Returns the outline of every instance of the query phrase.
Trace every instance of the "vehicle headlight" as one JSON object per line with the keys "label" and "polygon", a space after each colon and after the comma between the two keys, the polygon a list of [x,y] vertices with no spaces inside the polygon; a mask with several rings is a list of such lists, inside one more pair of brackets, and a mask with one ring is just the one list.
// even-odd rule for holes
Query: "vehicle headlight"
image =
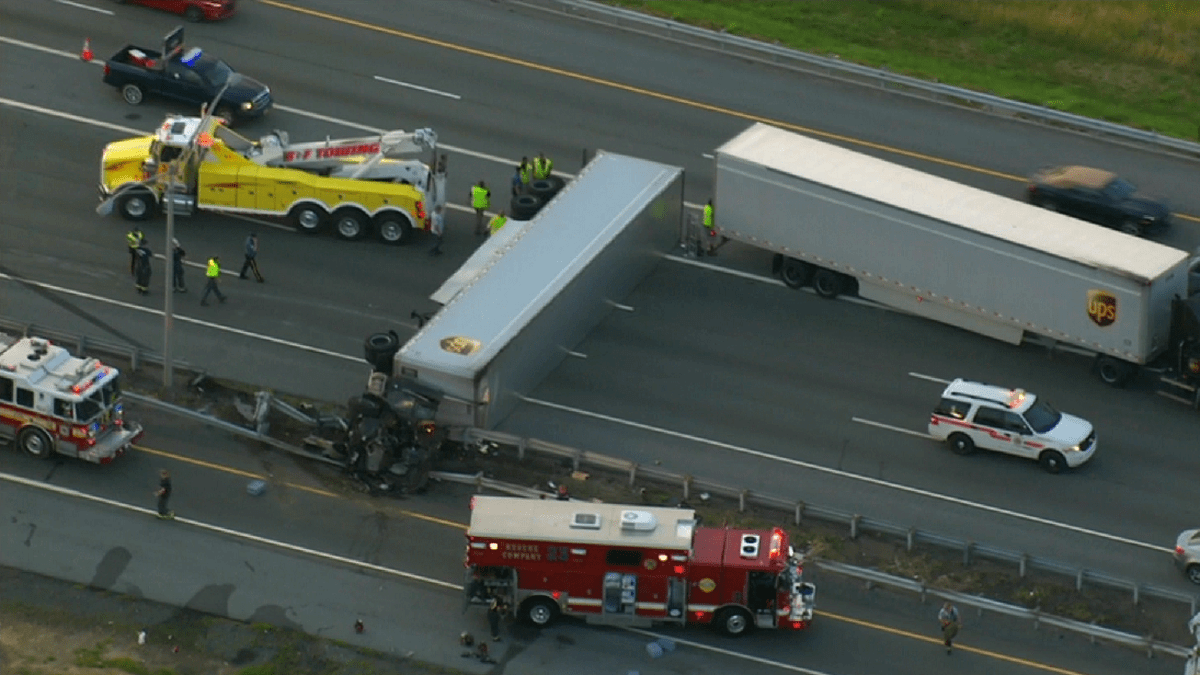
{"label": "vehicle headlight", "polygon": [[244,110],[251,110],[253,105],[251,101],[248,101],[241,104],[241,108]]}

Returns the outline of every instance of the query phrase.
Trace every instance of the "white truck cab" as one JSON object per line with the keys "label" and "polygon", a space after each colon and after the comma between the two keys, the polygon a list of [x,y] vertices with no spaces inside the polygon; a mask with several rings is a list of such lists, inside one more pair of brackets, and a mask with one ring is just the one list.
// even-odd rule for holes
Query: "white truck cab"
{"label": "white truck cab", "polygon": [[1075,468],[1088,461],[1096,451],[1096,436],[1092,424],[1078,417],[1059,412],[1043,399],[1022,389],[1009,389],[957,378],[946,387],[930,418],[928,432],[934,439],[947,442],[953,452],[962,455],[972,454],[977,448],[1010,454],[1035,460],[1049,473],[1058,473],[1068,467]]}

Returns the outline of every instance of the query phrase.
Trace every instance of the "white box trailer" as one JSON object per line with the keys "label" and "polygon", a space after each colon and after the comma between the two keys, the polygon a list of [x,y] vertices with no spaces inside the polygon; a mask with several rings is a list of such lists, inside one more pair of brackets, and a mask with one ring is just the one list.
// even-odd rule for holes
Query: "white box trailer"
{"label": "white box trailer", "polygon": [[716,150],[715,214],[720,235],[776,253],[774,269],[791,288],[811,283],[819,295],[830,297],[856,289],[863,298],[1015,344],[1025,340],[1048,341],[1099,355],[1101,376],[1112,384],[1124,384],[1138,369],[1171,348],[1176,298],[1187,299],[1189,259],[1184,252],[814,139],[757,123]]}
{"label": "white box trailer", "polygon": [[450,428],[452,435],[466,427],[490,428],[503,419],[578,343],[651,272],[662,256],[676,246],[683,208],[683,169],[613,153],[601,152],[531,220],[520,225],[520,231],[505,237],[509,224],[496,235],[497,249],[472,259],[451,284],[438,291],[445,304],[420,331],[394,353],[389,375],[440,390],[444,395],[437,412],[437,422]]}

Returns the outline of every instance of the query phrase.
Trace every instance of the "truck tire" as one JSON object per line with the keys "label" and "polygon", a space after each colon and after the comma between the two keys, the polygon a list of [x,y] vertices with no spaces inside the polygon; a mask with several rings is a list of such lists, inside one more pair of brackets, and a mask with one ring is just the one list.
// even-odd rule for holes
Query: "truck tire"
{"label": "truck tire", "polygon": [[229,104],[220,104],[216,109],[213,116],[221,120],[226,127],[232,128],[237,120],[234,109]]}
{"label": "truck tire", "polygon": [[565,183],[561,178],[553,177],[545,179],[538,179],[530,182],[529,193],[541,199],[545,202],[549,201],[561,190]]}
{"label": "truck tire", "polygon": [[844,279],[839,273],[826,269],[819,269],[815,272],[812,283],[814,290],[820,297],[828,299],[835,299],[843,292],[845,285]]}
{"label": "truck tire", "polygon": [[44,430],[34,427],[28,427],[20,432],[18,436],[18,442],[20,449],[32,457],[42,459],[48,458],[53,452],[53,443],[50,437]]}
{"label": "truck tire", "polygon": [[746,610],[734,607],[720,610],[714,619],[714,625],[719,632],[730,637],[739,637],[745,635],[752,627],[750,615]]}
{"label": "truck tire", "polygon": [[411,222],[403,216],[393,213],[384,213],[375,217],[374,222],[377,235],[380,240],[389,245],[405,245],[413,239],[414,228]]}
{"label": "truck tire", "polygon": [[1185,573],[1186,577],[1194,584],[1200,584],[1200,564],[1191,564],[1186,567]]}
{"label": "truck tire", "polygon": [[321,207],[310,204],[302,204],[293,208],[289,214],[289,218],[297,231],[307,234],[316,234],[323,230],[328,220],[328,213]]}
{"label": "truck tire", "polygon": [[522,194],[513,197],[510,204],[510,214],[513,219],[518,220],[531,220],[541,209],[544,203],[541,199],[531,194]]}
{"label": "truck tire", "polygon": [[395,331],[384,332],[369,335],[364,342],[364,353],[366,361],[373,367],[376,372],[391,373],[391,361],[400,348],[399,338]]}
{"label": "truck tire", "polygon": [[1052,474],[1058,474],[1068,468],[1065,458],[1059,451],[1048,450],[1039,455],[1039,463],[1044,470]]}
{"label": "truck tire", "polygon": [[204,19],[204,13],[199,7],[192,5],[187,8],[184,13],[184,16],[187,21],[194,23],[198,23]]}
{"label": "truck tire", "polygon": [[964,456],[973,454],[975,450],[975,446],[971,438],[965,434],[957,433],[951,435],[947,440],[948,445],[955,454]]}
{"label": "truck tire", "polygon": [[334,230],[340,238],[351,241],[363,238],[368,233],[368,217],[361,211],[352,207],[347,207],[335,211],[332,216]]}
{"label": "truck tire", "polygon": [[1100,355],[1096,357],[1095,369],[1101,381],[1115,388],[1124,388],[1136,374],[1136,367],[1129,363],[1113,357],[1104,355]]}
{"label": "truck tire", "polygon": [[138,106],[144,101],[144,93],[139,85],[131,83],[127,83],[121,87],[121,93],[123,98],[129,105]]}
{"label": "truck tire", "polygon": [[143,221],[152,217],[156,201],[150,191],[142,189],[134,189],[119,197],[117,201],[117,210],[124,219],[132,221]]}
{"label": "truck tire", "polygon": [[781,279],[787,287],[794,289],[800,289],[809,283],[812,278],[813,274],[812,266],[805,262],[794,258],[787,257],[784,258],[780,267],[779,274]]}
{"label": "truck tire", "polygon": [[526,622],[539,628],[547,626],[554,622],[559,613],[559,606],[549,598],[537,596],[528,599],[521,605],[520,617]]}

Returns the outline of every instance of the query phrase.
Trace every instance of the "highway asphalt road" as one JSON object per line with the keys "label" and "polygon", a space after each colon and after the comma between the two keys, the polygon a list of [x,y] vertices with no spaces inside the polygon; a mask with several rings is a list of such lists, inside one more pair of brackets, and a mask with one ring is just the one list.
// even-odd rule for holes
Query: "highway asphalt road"
{"label": "highway asphalt road", "polygon": [[[1091,567],[1191,591],[1170,567],[1163,549],[1195,517],[1187,477],[1195,474],[1195,415],[1140,388],[1111,392],[1087,377],[1085,363],[1003,345],[942,326],[667,262],[629,300],[644,310],[611,318],[582,346],[589,360],[565,363],[533,397],[775,455],[790,465],[530,404],[520,408],[505,429],[639,459],[654,457],[670,467]],[[263,0],[244,3],[240,16],[226,23],[188,27],[190,39],[271,85],[281,108],[242,131],[252,136],[280,126],[297,140],[432,125],[450,151],[451,195],[463,205],[468,185],[482,176],[503,194],[514,158],[544,149],[564,171],[576,171],[583,148],[605,148],[686,167],[689,202],[706,200],[712,171],[705,155],[756,117],[896,148],[854,147],[1004,194],[1019,196],[1023,185],[1010,179],[1048,163],[1075,162],[1117,167],[1151,191],[1169,194],[1180,212],[1200,214],[1195,164],[1048,129],[772,69],[540,13],[513,3],[455,1],[403,3],[384,17],[373,2],[320,0],[293,6]],[[125,274],[124,223],[93,214],[98,157],[104,143],[153,128],[171,106],[156,102],[132,109],[99,82],[100,68],[73,58],[85,34],[101,57],[132,41],[152,47],[177,20],[151,11],[102,3],[0,2],[0,235],[0,315],[154,349],[161,340],[160,293],[136,297]],[[451,212],[448,255],[431,259],[422,244],[394,250],[375,243],[307,239],[269,224],[202,215],[180,221],[179,234],[194,263],[215,252],[236,270],[244,235],[259,230],[266,285],[227,279],[230,304],[198,307],[199,272],[189,270],[192,293],[178,297],[177,354],[212,372],[336,402],[359,391],[365,370],[357,359],[364,335],[388,327],[412,334],[411,310],[433,308],[427,297],[474,246],[466,213]],[[1024,463],[993,457],[955,458],[929,441],[855,421],[853,417],[919,432],[938,393],[938,385],[908,374],[947,379],[962,376],[1027,387],[1098,423],[1101,448],[1091,466],[1053,478]],[[937,499],[839,478],[815,477],[795,461],[833,468],[1134,539],[1159,550],[1082,537]],[[764,273],[765,256],[730,245],[714,263]],[[1189,250],[1200,242],[1194,221],[1184,219],[1164,241]],[[382,82],[376,76],[437,90],[459,99]],[[158,221],[147,229],[154,250],[163,251]]]}
{"label": "highway asphalt road", "polygon": [[[312,633],[471,672],[485,671],[460,657],[456,637],[463,630],[485,635],[486,623],[479,607],[461,611],[462,533],[468,517],[468,491],[444,484],[424,495],[406,500],[372,499],[331,493],[330,479],[275,453],[263,453],[214,431],[185,422],[165,424],[155,420],[150,427],[159,443],[142,447],[107,468],[75,462],[46,463],[6,452],[0,455],[0,564],[96,587],[238,619],[293,627]],[[568,619],[542,632],[510,623],[500,647],[505,673],[543,673],[569,663],[578,673],[669,672],[804,673],[810,675],[857,675],[876,672],[923,675],[941,668],[1006,675],[1176,673],[1181,663],[1171,658],[1148,660],[1143,654],[993,615],[964,614],[964,631],[955,654],[947,658],[936,637],[935,605],[877,590],[832,575],[809,572],[819,586],[819,614],[813,630],[799,634],[761,630],[741,640],[727,640],[702,627],[658,628],[645,632],[599,628]],[[170,467],[174,481],[174,523],[153,518],[153,492],[159,467]],[[678,650],[654,661],[644,646],[661,635],[677,641]],[[267,492],[254,498],[244,488],[257,475],[268,478]],[[356,636],[351,624],[362,617],[368,631]]]}

